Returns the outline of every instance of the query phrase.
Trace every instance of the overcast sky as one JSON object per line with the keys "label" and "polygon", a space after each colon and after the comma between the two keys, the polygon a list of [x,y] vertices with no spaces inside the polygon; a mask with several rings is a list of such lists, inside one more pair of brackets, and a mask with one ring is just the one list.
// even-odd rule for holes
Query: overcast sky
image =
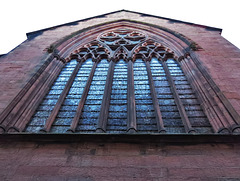
{"label": "overcast sky", "polygon": [[219,28],[223,29],[222,36],[223,36],[240,49],[240,0],[203,0],[199,1],[189,0],[95,0],[97,1],[89,0],[67,0],[63,1],[59,0],[40,0],[36,1],[32,0],[2,0],[0,3],[0,54],[4,54],[9,52],[26,39],[26,33],[49,27],[82,19],[107,13],[123,9],[139,12],[175,19]]}

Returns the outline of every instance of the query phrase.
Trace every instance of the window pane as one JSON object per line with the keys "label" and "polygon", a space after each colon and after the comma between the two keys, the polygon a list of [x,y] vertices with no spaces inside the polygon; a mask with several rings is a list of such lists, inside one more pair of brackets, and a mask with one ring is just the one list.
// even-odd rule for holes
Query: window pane
{"label": "window pane", "polygon": [[210,123],[209,122],[203,111],[197,98],[186,78],[180,66],[175,60],[169,59],[166,62],[169,69],[171,75],[174,81],[177,91],[184,106],[188,117],[191,123],[191,124],[196,131],[200,133],[210,133],[212,132]]}
{"label": "window pane", "polygon": [[118,133],[125,132],[127,128],[127,63],[126,63],[122,60],[120,60],[115,66],[113,80],[111,97],[109,110],[109,114],[107,128],[107,132],[114,133]]}
{"label": "window pane", "polygon": [[147,72],[145,64],[141,59],[137,59],[134,64],[134,78],[135,98],[136,106],[137,126],[138,132],[146,132],[144,133],[151,132],[157,132],[157,125],[155,117],[154,109],[152,101],[151,93],[148,78]]}
{"label": "window pane", "polygon": [[78,72],[70,89],[60,109],[55,121],[52,126],[51,132],[66,132],[70,127],[72,120],[74,117],[80,100],[85,86],[93,64],[92,59],[87,59],[82,65]]}
{"label": "window pane", "polygon": [[156,91],[162,116],[165,128],[168,133],[185,133],[185,130],[177,107],[172,93],[170,87],[169,83],[162,65],[156,58],[153,58],[150,64]]}
{"label": "window pane", "polygon": [[98,64],[94,74],[85,104],[83,110],[80,120],[79,125],[77,128],[77,131],[86,132],[95,132],[98,119],[102,101],[103,96],[104,92],[105,84],[108,70],[108,66],[109,64],[106,59],[105,59],[98,63]]}
{"label": "window pane", "polygon": [[77,61],[75,60],[71,60],[73,61],[68,62],[62,70],[52,86],[48,93],[44,98],[42,102],[38,108],[37,108],[36,112],[33,116],[31,121],[30,121],[29,125],[26,130],[26,132],[38,132],[45,124],[45,123],[58,100],[58,99],[64,88],[74,69],[77,63]]}

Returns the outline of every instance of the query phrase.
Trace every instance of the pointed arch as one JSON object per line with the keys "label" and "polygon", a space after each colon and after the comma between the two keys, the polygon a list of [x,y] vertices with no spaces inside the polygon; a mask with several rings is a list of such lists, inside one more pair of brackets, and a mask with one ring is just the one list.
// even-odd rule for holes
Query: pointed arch
{"label": "pointed arch", "polygon": [[[199,100],[203,110],[212,126],[214,132],[225,133],[240,132],[240,118],[229,102],[224,96],[203,67],[195,52],[191,50],[192,41],[177,32],[159,26],[133,21],[123,20],[110,22],[92,27],[84,31],[78,31],[70,35],[59,40],[52,45],[54,47],[53,58],[47,67],[23,94],[18,100],[13,102],[7,110],[3,112],[0,124],[1,132],[20,132],[24,131],[34,112],[65,65],[73,60],[78,62],[74,72],[70,76],[74,77],[76,73],[80,68],[82,63],[91,58],[94,63],[90,75],[91,75],[85,88],[85,99],[79,105],[78,111],[79,113],[71,129],[74,132],[88,93],[95,70],[98,64],[102,59],[106,59],[110,62],[108,69],[107,81],[111,86],[113,79],[113,75],[115,63],[111,63],[123,59],[128,62],[128,92],[130,93],[128,97],[131,111],[136,112],[135,105],[133,71],[133,63],[138,59],[142,59],[146,65],[148,73],[148,78],[153,86],[152,75],[149,62],[156,58],[162,66],[165,72],[172,91],[174,94],[174,98],[184,124],[186,132],[190,133],[194,132],[192,127],[178,91],[171,74],[167,61],[170,59],[174,61],[183,71],[191,85]],[[137,130],[135,112],[128,121],[128,130]],[[52,113],[53,118],[46,122],[46,131],[50,131],[52,123],[53,124],[56,113]],[[106,131],[106,118],[102,123],[98,123],[98,130]],[[153,101],[156,105],[156,93],[154,93],[155,87],[151,87],[151,93]],[[58,106],[64,99],[72,83],[67,83],[68,87],[62,97],[62,101],[59,101]],[[109,100],[105,103],[110,104],[109,97],[104,92],[103,99]],[[164,129],[161,120],[158,127],[159,132]],[[111,88],[107,85],[104,90],[110,94]],[[109,105],[104,107],[108,110]],[[155,104],[155,111],[157,109]]]}

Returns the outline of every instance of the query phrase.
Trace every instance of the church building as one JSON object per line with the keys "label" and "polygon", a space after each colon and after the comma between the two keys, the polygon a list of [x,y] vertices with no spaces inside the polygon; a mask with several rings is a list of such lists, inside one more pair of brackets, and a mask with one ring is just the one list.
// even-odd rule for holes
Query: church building
{"label": "church building", "polygon": [[161,181],[183,180],[196,181],[210,180],[223,181],[240,180],[240,50],[221,36],[222,29],[126,10],[121,10],[28,33],[27,40],[5,55],[0,56],[0,176],[1,180],[69,180],[92,181],[100,180],[109,181]]}

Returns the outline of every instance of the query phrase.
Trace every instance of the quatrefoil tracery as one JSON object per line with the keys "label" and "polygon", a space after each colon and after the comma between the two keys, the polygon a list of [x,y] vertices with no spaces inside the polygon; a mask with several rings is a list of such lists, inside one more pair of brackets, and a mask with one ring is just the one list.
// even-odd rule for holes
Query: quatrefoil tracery
{"label": "quatrefoil tracery", "polygon": [[106,59],[116,61],[123,59],[125,62],[130,60],[135,61],[138,57],[146,61],[151,60],[152,57],[155,57],[163,61],[167,60],[169,58],[174,58],[174,52],[159,43],[155,42],[154,40],[148,39],[148,37],[142,33],[129,29],[117,29],[117,30],[101,34],[97,39],[85,45],[78,49],[71,55],[71,59],[76,58],[80,60],[86,60],[91,57],[95,61],[99,61],[102,59]]}

